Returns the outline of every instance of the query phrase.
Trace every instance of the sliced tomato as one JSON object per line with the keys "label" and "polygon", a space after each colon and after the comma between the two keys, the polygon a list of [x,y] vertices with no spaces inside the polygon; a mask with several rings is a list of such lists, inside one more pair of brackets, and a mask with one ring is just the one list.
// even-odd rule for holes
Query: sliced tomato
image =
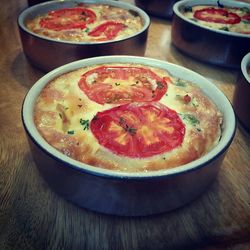
{"label": "sliced tomato", "polygon": [[134,158],[141,158],[148,157],[170,151],[182,144],[185,133],[185,126],[176,112],[162,104],[157,102],[152,102],[148,103],[132,103],[119,106],[102,112],[98,112],[94,119],[91,120],[90,127],[92,132],[100,144],[111,151],[116,154]]}
{"label": "sliced tomato", "polygon": [[103,23],[96,27],[88,33],[89,36],[96,37],[100,37],[102,41],[106,40],[110,40],[115,38],[119,32],[125,28],[126,28],[126,25],[122,23],[113,21],[108,21],[104,23]]}
{"label": "sliced tomato", "polygon": [[246,14],[241,17],[241,19],[245,21],[249,21],[250,23],[250,13],[248,13]]}
{"label": "sliced tomato", "polygon": [[86,8],[77,7],[75,8],[67,8],[51,11],[49,12],[47,17],[41,19],[40,24],[41,27],[57,31],[68,29],[84,29],[86,26],[86,24],[92,23],[96,20],[96,16],[94,12],[93,11]]}
{"label": "sliced tomato", "polygon": [[198,10],[197,9],[194,13],[194,16],[195,18],[203,21],[210,22],[226,24],[236,24],[240,22],[241,20],[241,19],[237,14],[230,12],[229,12],[225,9],[210,7],[212,8],[205,8]]}
{"label": "sliced tomato", "polygon": [[164,79],[158,75],[148,68],[130,66],[101,66],[90,70],[83,74],[78,84],[80,89],[84,91],[84,92],[91,100],[103,105],[103,104],[107,103],[116,104],[123,104],[133,102],[141,102],[156,101],[160,100],[162,96],[166,93],[167,89],[167,84],[171,81],[169,77]]}

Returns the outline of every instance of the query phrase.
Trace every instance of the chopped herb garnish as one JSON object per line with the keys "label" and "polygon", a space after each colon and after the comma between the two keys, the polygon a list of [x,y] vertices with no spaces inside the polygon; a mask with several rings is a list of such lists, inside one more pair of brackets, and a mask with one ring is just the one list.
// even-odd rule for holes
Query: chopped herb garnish
{"label": "chopped herb garnish", "polygon": [[186,86],[186,82],[185,81],[181,79],[177,79],[175,83],[176,86],[185,87]]}
{"label": "chopped herb garnish", "polygon": [[59,113],[59,116],[62,120],[62,115],[63,114]]}
{"label": "chopped herb garnish", "polygon": [[227,27],[222,27],[220,28],[218,28],[220,29],[218,30],[229,31],[229,28]]}
{"label": "chopped herb garnish", "polygon": [[194,107],[198,107],[199,105],[198,100],[197,102],[196,98],[193,98],[192,101],[192,106]]}
{"label": "chopped herb garnish", "polygon": [[197,131],[200,132],[201,132],[201,129],[200,128],[196,128]]}
{"label": "chopped herb garnish", "polygon": [[70,130],[66,132],[70,135],[72,135],[76,132],[74,130]]}
{"label": "chopped herb garnish", "polygon": [[198,124],[200,124],[200,122],[194,115],[188,114],[180,114],[184,120],[187,120],[191,125],[196,126]]}
{"label": "chopped herb garnish", "polygon": [[241,20],[241,22],[248,24],[250,23],[250,21],[246,20]]}
{"label": "chopped herb garnish", "polygon": [[164,85],[160,82],[156,82],[158,90],[159,89],[163,89],[164,87]]}
{"label": "chopped herb garnish", "polygon": [[184,12],[192,12],[192,7],[190,6],[185,6],[184,8]]}
{"label": "chopped herb garnish", "polygon": [[88,28],[88,27],[83,31],[87,33],[91,30]]}
{"label": "chopped herb garnish", "polygon": [[127,132],[132,135],[135,135],[137,130],[136,128],[131,127],[128,125],[123,117],[120,117],[119,123],[122,128]]}
{"label": "chopped herb garnish", "polygon": [[189,19],[195,22],[198,22],[197,19],[193,18],[191,18]]}
{"label": "chopped herb garnish", "polygon": [[246,7],[243,7],[239,9],[243,12],[250,13],[250,9]]}
{"label": "chopped herb garnish", "polygon": [[88,130],[89,128],[89,120],[85,120],[81,118],[80,120],[80,124],[83,126],[83,130]]}
{"label": "chopped herb garnish", "polygon": [[118,86],[121,84],[117,82],[116,83],[115,81],[115,85]]}

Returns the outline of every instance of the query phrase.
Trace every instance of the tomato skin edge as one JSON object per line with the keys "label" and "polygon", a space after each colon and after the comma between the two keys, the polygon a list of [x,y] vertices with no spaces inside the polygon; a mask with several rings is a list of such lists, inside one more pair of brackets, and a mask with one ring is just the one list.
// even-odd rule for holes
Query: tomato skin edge
{"label": "tomato skin edge", "polygon": [[[106,103],[115,104],[125,104],[131,102],[158,101],[167,93],[168,85],[172,81],[168,78],[163,78],[159,76],[155,73],[149,69],[141,67],[107,66],[101,66],[90,70],[84,73],[81,77],[78,83],[79,88],[92,100],[102,105]],[[99,83],[95,84],[88,84],[87,79],[91,74],[96,74],[99,78],[96,79],[99,81],[103,81],[111,75],[113,74],[114,78],[118,80],[121,79],[127,79],[128,76],[134,76],[138,75],[152,78],[158,83],[155,90],[147,89],[144,85],[141,87],[137,86],[135,82],[133,87],[131,84],[126,90],[122,89],[118,86],[112,86],[108,84]],[[100,90],[103,85],[103,91]],[[94,94],[98,92],[100,93],[98,95]],[[118,95],[118,99],[114,97]],[[111,86],[109,88],[106,86]],[[136,82],[136,79],[133,80]],[[110,95],[110,97],[107,96]]]}
{"label": "tomato skin edge", "polygon": [[[151,103],[132,103],[119,106],[97,113],[97,114],[90,124],[90,128],[100,145],[101,145],[115,154],[125,156],[131,158],[143,158],[150,157],[170,151],[181,145],[184,139],[185,131],[185,126],[176,112],[162,104],[155,102]],[[146,119],[143,110],[148,112],[150,118],[150,113],[154,114],[156,110],[158,114],[154,123]],[[169,120],[169,125],[166,122],[166,126],[170,126],[173,130],[170,134],[164,130],[160,130],[164,124],[163,119]],[[142,133],[142,126],[145,126],[153,137]],[[126,116],[131,115],[136,118],[129,121],[126,120]],[[134,129],[134,133],[131,133],[126,129],[130,127]],[[120,117],[124,117],[125,124],[120,123]],[[112,124],[116,124],[114,132],[112,129]],[[157,123],[161,123],[159,127]],[[124,142],[123,138],[127,139]],[[120,138],[122,143],[120,143]]]}
{"label": "tomato skin edge", "polygon": [[[226,24],[235,24],[240,23],[241,19],[237,14],[230,12],[226,11],[228,10],[213,8],[205,8],[198,10],[197,9],[194,13],[194,17],[199,20],[209,22],[219,23]],[[214,18],[213,15],[220,15],[220,17]],[[222,17],[231,17],[227,20]],[[204,16],[205,14],[209,15],[211,16]]]}
{"label": "tomato skin edge", "polygon": [[[46,28],[51,30],[58,31],[70,29],[82,29],[86,28],[86,25],[95,22],[96,18],[96,16],[95,12],[89,9],[85,8],[81,8],[77,7],[79,8],[68,8],[60,9],[52,11],[49,12],[47,17],[41,19],[39,23],[42,28]],[[80,20],[75,20],[73,19],[69,22],[65,24],[64,25],[60,23],[60,19],[65,17],[66,16],[72,16],[75,11],[76,16],[78,13],[78,19]],[[86,21],[81,19],[81,15],[83,15],[83,13],[87,13],[87,18],[90,18]]]}

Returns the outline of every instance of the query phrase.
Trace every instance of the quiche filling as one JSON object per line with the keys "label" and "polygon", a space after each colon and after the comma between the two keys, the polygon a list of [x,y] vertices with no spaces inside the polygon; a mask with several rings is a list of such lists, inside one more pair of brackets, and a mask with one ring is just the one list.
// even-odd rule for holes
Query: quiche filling
{"label": "quiche filling", "polygon": [[81,162],[97,167],[128,172],[151,171],[179,166],[199,158],[211,150],[219,142],[221,135],[222,115],[216,106],[202,91],[199,87],[185,80],[177,78],[169,74],[166,70],[140,64],[106,64],[86,67],[61,75],[50,82],[43,88],[36,102],[34,113],[34,120],[38,130],[48,143],[66,155]]}
{"label": "quiche filling", "polygon": [[188,6],[183,9],[182,14],[189,19],[198,23],[202,25],[213,29],[239,33],[246,34],[250,34],[250,8],[244,7],[245,8],[231,7],[227,7],[218,3],[218,6],[206,5]]}
{"label": "quiche filling", "polygon": [[71,8],[57,9],[36,17],[26,22],[26,27],[34,33],[54,39],[79,42],[100,42],[121,39],[132,35],[140,31],[144,25],[140,15],[133,11],[109,5],[95,4],[87,4],[81,3]]}

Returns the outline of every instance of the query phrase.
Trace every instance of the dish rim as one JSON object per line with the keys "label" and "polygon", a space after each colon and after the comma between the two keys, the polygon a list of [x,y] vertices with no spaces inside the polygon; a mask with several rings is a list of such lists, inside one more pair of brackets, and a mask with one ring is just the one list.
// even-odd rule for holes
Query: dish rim
{"label": "dish rim", "polygon": [[241,62],[241,71],[243,75],[248,83],[249,85],[250,83],[250,77],[247,71],[248,67],[250,67],[250,52],[246,54],[243,58]]}
{"label": "dish rim", "polygon": [[[184,16],[181,12],[181,8],[186,6],[205,5],[214,5],[218,6],[218,1],[216,0],[182,0],[177,2],[176,2],[173,7],[173,11],[175,15],[176,15],[180,18],[193,25],[216,33],[228,36],[236,37],[240,37],[248,39],[250,39],[250,34],[245,34],[229,31],[219,30],[208,27],[193,21]],[[219,3],[227,7],[248,7],[250,10],[250,2],[249,4],[244,2],[229,0],[220,0]]]}
{"label": "dish rim", "polygon": [[[81,172],[108,178],[123,179],[138,179],[167,178],[173,176],[196,170],[201,168],[209,164],[225,152],[233,140],[236,128],[236,118],[231,104],[225,95],[217,86],[201,75],[193,71],[178,65],[169,62],[147,57],[133,56],[124,56],[117,55],[113,56],[102,56],[79,60],[59,67],[51,71],[39,79],[29,90],[24,98],[21,113],[23,125],[27,133],[33,142],[48,155],[61,163],[77,170]],[[172,72],[179,72],[179,76],[182,75],[182,78],[190,81],[199,86],[202,81],[203,91],[216,105],[223,114],[223,120],[222,135],[218,144],[206,154],[198,159],[189,163],[179,166],[167,169],[161,169],[156,171],[140,172],[125,172],[96,167],[89,165],[73,159],[65,155],[46,142],[45,140],[38,131],[34,123],[33,116],[33,110],[35,102],[42,89],[53,79],[61,75],[79,68],[94,65],[112,63],[131,63],[131,62],[164,69],[177,77],[179,77]],[[215,101],[217,97],[219,99]]]}
{"label": "dish rim", "polygon": [[[138,7],[129,3],[125,2],[121,2],[112,0],[98,0],[98,2],[95,0],[78,0],[74,1],[70,0],[52,0],[54,1],[49,1],[34,5],[27,8],[22,11],[19,15],[17,21],[20,28],[27,33],[40,39],[45,40],[52,42],[56,42],[64,44],[79,45],[96,45],[107,44],[124,41],[132,38],[135,37],[144,32],[149,28],[150,24],[150,18],[147,13]],[[96,4],[105,4],[125,9],[132,10],[138,13],[144,22],[143,27],[141,30],[129,36],[122,38],[114,40],[103,41],[99,42],[83,42],[63,40],[59,40],[48,37],[41,35],[38,34],[28,29],[25,24],[25,20],[34,10],[38,10],[41,8],[52,5],[70,4],[75,5],[79,3]]]}

